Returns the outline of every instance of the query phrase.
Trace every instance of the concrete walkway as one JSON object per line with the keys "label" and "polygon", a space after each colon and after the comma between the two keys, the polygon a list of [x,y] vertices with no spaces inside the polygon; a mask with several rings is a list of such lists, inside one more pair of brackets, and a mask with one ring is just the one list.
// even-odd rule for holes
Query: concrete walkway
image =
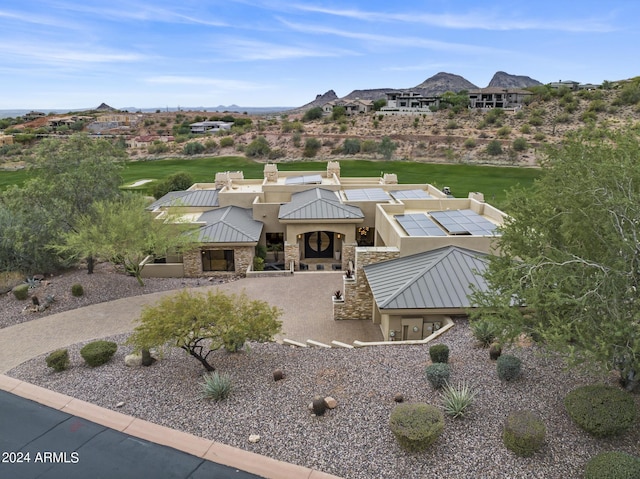
{"label": "concrete walkway", "polygon": [[[312,272],[272,278],[246,278],[224,284],[195,288],[194,292],[219,289],[231,293],[246,292],[251,298],[264,300],[282,309],[283,333],[276,338],[280,340],[286,338],[301,342],[311,339],[325,344],[335,340],[350,344],[355,340],[366,341],[381,341],[382,337],[379,327],[368,321],[333,321],[332,316],[332,305],[331,296],[335,290],[342,290],[342,274],[335,272]],[[30,359],[54,350],[82,342],[132,331],[143,307],[154,304],[162,297],[173,293],[169,291],[125,298],[119,300],[97,304],[36,319],[0,330],[0,373],[4,373]]]}

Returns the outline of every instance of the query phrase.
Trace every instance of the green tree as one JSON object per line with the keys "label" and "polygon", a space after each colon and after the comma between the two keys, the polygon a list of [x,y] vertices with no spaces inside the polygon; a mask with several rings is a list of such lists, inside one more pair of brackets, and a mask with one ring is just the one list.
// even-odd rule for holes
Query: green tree
{"label": "green tree", "polygon": [[323,114],[323,111],[321,107],[313,107],[305,112],[302,119],[303,122],[306,122],[322,118]]}
{"label": "green tree", "polygon": [[346,117],[346,109],[344,106],[338,105],[333,107],[332,112],[331,119],[334,121],[338,121]]}
{"label": "green tree", "polygon": [[387,105],[387,100],[385,99],[378,99],[373,102],[373,107],[374,111],[379,111],[379,110]]}
{"label": "green tree", "polygon": [[145,198],[132,193],[115,200],[95,202],[91,212],[81,216],[78,220],[75,229],[64,233],[61,243],[51,245],[55,250],[72,258],[87,256],[96,257],[111,261],[122,266],[128,274],[135,276],[140,286],[144,286],[141,274],[144,267],[143,259],[152,254],[155,258],[164,258],[171,253],[177,253],[194,245],[193,235],[190,234],[190,227],[171,217],[164,221],[155,219],[145,208],[148,204]]}
{"label": "green tree", "polygon": [[[120,175],[125,152],[104,139],[94,139],[79,134],[62,141],[58,139],[44,139],[36,150],[31,178],[21,188],[13,187],[0,196],[0,202],[12,218],[11,228],[3,229],[2,235],[16,245],[14,259],[21,258],[15,266],[26,272],[47,271],[65,264],[60,257],[52,256],[48,244],[55,244],[63,233],[76,229],[76,222],[82,216],[91,214],[94,201],[108,200],[119,197],[119,187],[122,181]],[[93,261],[89,256],[88,273],[92,273]]]}
{"label": "green tree", "polygon": [[183,171],[181,172],[177,172],[171,175],[163,181],[156,183],[152,189],[152,193],[155,198],[158,199],[170,192],[175,191],[182,191],[187,189],[194,184],[193,177],[188,173]]}
{"label": "green tree", "polygon": [[251,142],[244,150],[246,156],[251,157],[261,157],[268,156],[271,151],[270,145],[267,140],[264,136],[259,136]]}
{"label": "green tree", "polygon": [[221,291],[209,292],[206,295],[183,290],[173,295],[164,297],[154,306],[146,306],[139,319],[139,323],[128,342],[139,350],[163,346],[168,343],[183,349],[200,362],[207,371],[215,371],[209,357],[212,352],[223,347],[231,351],[236,351],[247,341],[271,341],[274,335],[281,331],[281,323],[278,319],[281,314],[281,310],[263,301],[249,299],[246,294],[236,295],[228,295]]}
{"label": "green tree", "polygon": [[637,299],[640,286],[640,171],[637,164],[637,153],[640,149],[637,133],[630,129],[620,132],[607,132],[594,135],[583,131],[567,139],[562,146],[550,150],[543,175],[532,188],[515,190],[510,194],[507,209],[510,213],[498,240],[501,256],[492,257],[485,277],[491,288],[485,293],[475,292],[473,299],[481,307],[473,315],[486,317],[497,325],[505,340],[513,339],[523,332],[528,333],[567,355],[574,362],[596,363],[608,369],[618,369],[623,384],[630,389],[637,385],[640,371],[640,303]]}
{"label": "green tree", "polygon": [[378,152],[382,155],[385,160],[390,160],[398,146],[395,142],[393,142],[388,136],[384,136],[378,146]]}

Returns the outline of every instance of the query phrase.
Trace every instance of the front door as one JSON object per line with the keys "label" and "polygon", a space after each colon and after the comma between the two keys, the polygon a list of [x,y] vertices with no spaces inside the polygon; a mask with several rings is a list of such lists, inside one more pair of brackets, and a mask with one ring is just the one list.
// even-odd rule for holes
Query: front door
{"label": "front door", "polygon": [[333,258],[334,240],[334,232],[318,231],[318,232],[305,233],[305,258]]}

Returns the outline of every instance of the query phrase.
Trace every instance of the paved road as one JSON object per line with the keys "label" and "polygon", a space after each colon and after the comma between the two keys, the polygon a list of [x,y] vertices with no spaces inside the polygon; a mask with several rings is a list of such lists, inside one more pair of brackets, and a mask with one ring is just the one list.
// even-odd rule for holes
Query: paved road
{"label": "paved road", "polygon": [[254,479],[262,477],[210,461],[117,431],[76,416],[40,404],[0,390],[0,477],[15,479],[39,478],[48,479],[116,479],[163,478],[180,479]]}

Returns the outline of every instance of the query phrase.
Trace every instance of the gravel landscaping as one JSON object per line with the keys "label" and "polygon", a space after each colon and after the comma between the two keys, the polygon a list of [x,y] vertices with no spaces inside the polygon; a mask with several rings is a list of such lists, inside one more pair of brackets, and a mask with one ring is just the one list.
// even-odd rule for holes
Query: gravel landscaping
{"label": "gravel landscaping", "polygon": [[[131,348],[123,345],[127,335],[109,338],[121,345],[111,362],[94,369],[85,366],[79,354],[81,344],[70,347],[71,369],[58,374],[47,368],[43,356],[14,368],[8,375],[140,418],[271,457],[320,470],[349,479],[418,478],[581,478],[585,463],[598,452],[617,450],[639,455],[640,428],[636,427],[617,439],[594,439],[572,423],[561,401],[574,387],[599,382],[615,384],[615,378],[566,370],[561,360],[544,354],[535,346],[525,345],[504,351],[522,359],[522,377],[506,384],[497,379],[495,362],[489,359],[488,350],[477,347],[466,321],[460,321],[437,341],[449,345],[453,384],[465,379],[476,387],[477,396],[468,416],[459,420],[446,417],[444,432],[430,448],[421,453],[406,453],[399,447],[387,425],[396,393],[402,393],[407,402],[422,401],[441,406],[440,394],[432,390],[423,372],[429,361],[428,346],[388,346],[359,349],[298,349],[277,344],[251,344],[247,350],[234,354],[217,350],[213,362],[220,372],[230,373],[235,388],[227,400],[216,402],[200,398],[203,367],[180,350],[168,347],[163,358],[149,368],[126,368],[124,358]],[[519,458],[504,447],[500,434],[506,415],[517,409],[529,409],[543,419],[547,429],[545,446],[531,458]],[[338,406],[319,418],[312,415],[307,407],[315,395],[333,396]],[[274,383],[273,370],[282,368],[286,379]],[[261,436],[257,444],[247,441],[252,433]],[[640,395],[635,395],[636,406],[640,406]]]}

